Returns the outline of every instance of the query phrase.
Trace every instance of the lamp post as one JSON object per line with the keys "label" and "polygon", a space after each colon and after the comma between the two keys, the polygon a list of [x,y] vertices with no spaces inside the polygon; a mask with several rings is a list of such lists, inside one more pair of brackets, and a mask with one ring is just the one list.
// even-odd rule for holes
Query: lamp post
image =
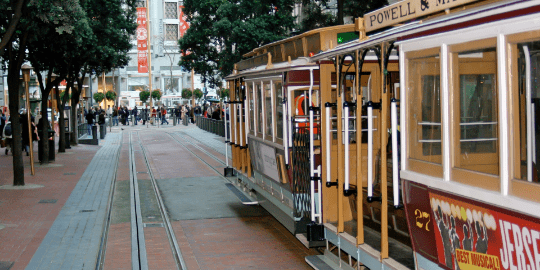
{"label": "lamp post", "polygon": [[25,84],[26,106],[27,120],[28,124],[29,142],[30,161],[31,169],[31,175],[35,175],[33,152],[32,129],[31,117],[29,89],[30,73],[30,69],[31,71],[32,67],[26,64],[21,67]]}

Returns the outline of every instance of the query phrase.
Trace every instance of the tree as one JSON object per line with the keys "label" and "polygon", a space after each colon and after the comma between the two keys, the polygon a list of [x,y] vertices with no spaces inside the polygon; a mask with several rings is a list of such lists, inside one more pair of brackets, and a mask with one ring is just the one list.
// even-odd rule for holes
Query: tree
{"label": "tree", "polygon": [[[49,0],[32,1],[26,0],[13,1],[7,0],[0,0],[2,7],[0,10],[0,35],[2,35],[2,39],[0,43],[2,62],[7,65],[8,75],[9,108],[12,113],[11,118],[12,123],[19,123],[19,117],[18,113],[20,106],[19,102],[20,94],[19,88],[20,84],[19,74],[24,61],[28,59],[27,51],[29,42],[44,37],[41,29],[48,28],[61,35],[69,35],[73,32],[74,26],[78,20],[77,16],[80,6],[78,0],[67,0],[63,1]],[[24,172],[21,148],[21,125],[13,124],[13,157],[14,185],[24,185]],[[29,54],[33,52],[28,51]]]}
{"label": "tree", "polygon": [[192,94],[192,90],[185,88],[182,90],[182,94],[181,94],[183,99],[189,99],[191,98],[193,93]]}
{"label": "tree", "polygon": [[201,89],[197,88],[193,91],[193,94],[198,101],[201,101],[199,100],[203,97],[203,93]]}
{"label": "tree", "polygon": [[151,95],[149,91],[143,91],[139,92],[139,97],[141,101],[141,102],[146,103],[148,100],[150,96]]}
{"label": "tree", "polygon": [[162,95],[161,91],[158,88],[157,90],[153,90],[151,93],[152,98],[157,101],[159,101]]}
{"label": "tree", "polygon": [[224,98],[229,97],[229,89],[225,88],[221,89],[219,92],[219,97],[222,99],[226,99]]}
{"label": "tree", "polygon": [[98,92],[94,94],[93,97],[93,99],[97,102],[95,103],[99,103],[105,99],[105,95],[103,93],[99,92]]}
{"label": "tree", "polygon": [[208,83],[209,87],[215,88],[223,78],[231,73],[235,63],[242,59],[242,55],[264,44],[285,38],[294,27],[294,18],[292,17],[293,1],[285,0],[264,1],[260,0],[241,0],[237,1],[217,0],[185,0],[184,5],[184,11],[191,26],[179,41],[180,51],[185,52],[190,52],[181,58],[179,65],[188,70],[194,69],[194,71],[202,76],[202,83]]}
{"label": "tree", "polygon": [[301,0],[302,8],[302,16],[300,24],[298,28],[299,32],[305,32],[314,29],[330,26],[343,24],[344,22],[343,17],[350,16],[353,18],[363,17],[364,14],[388,5],[388,0],[351,0],[349,1],[337,0],[337,9],[333,9],[329,4],[330,0]]}
{"label": "tree", "polygon": [[117,97],[117,93],[115,91],[111,90],[110,90],[105,93],[105,98],[110,101],[115,101]]}

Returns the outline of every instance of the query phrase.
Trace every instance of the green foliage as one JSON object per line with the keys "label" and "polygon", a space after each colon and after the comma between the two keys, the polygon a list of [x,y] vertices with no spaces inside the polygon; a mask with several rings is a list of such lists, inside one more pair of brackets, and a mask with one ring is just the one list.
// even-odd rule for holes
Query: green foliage
{"label": "green foliage", "polygon": [[[64,100],[64,98],[66,91],[62,91],[61,93],[60,91],[59,97],[60,95],[60,100]],[[71,92],[68,96],[68,97],[70,100],[72,96]]]}
{"label": "green foliage", "polygon": [[201,99],[203,97],[203,93],[201,89],[197,88],[193,91],[193,93],[196,99]]}
{"label": "green foliage", "polygon": [[139,92],[139,97],[142,103],[143,101],[143,103],[147,102],[150,96],[150,92],[148,91],[143,91]]}
{"label": "green foliage", "polygon": [[221,89],[220,92],[220,98],[225,99],[223,98],[229,97],[229,91],[230,93],[229,89]]}
{"label": "green foliage", "polygon": [[190,23],[190,28],[179,41],[180,51],[191,53],[181,58],[179,65],[188,70],[194,69],[196,73],[202,75],[202,81],[207,83],[210,88],[215,88],[219,85],[221,80],[232,72],[235,63],[242,59],[242,55],[262,45],[287,37],[294,26],[294,18],[292,14],[294,1],[286,0],[275,0],[271,1],[257,0],[240,0],[236,1],[218,0],[184,0],[184,11]]}
{"label": "green foliage", "polygon": [[158,101],[159,101],[162,95],[161,91],[158,88],[157,90],[153,90],[151,93],[152,98]]}
{"label": "green foliage", "polygon": [[183,89],[181,94],[183,99],[188,99],[192,97],[192,91],[189,89],[185,88]]}
{"label": "green foliage", "polygon": [[117,93],[115,91],[111,90],[110,90],[105,93],[105,95],[106,99],[110,101],[115,101],[117,97]]}
{"label": "green foliage", "polygon": [[[302,0],[302,10],[305,15],[299,25],[299,32],[304,32],[318,28],[331,26],[339,24],[337,17],[333,14],[336,13],[335,8],[329,5],[330,0]],[[350,16],[354,19],[359,17],[363,17],[365,13],[370,12],[388,5],[388,0],[351,0],[345,1],[343,0],[343,16]]]}
{"label": "green foliage", "polygon": [[93,99],[97,102],[95,103],[99,103],[105,99],[105,94],[101,93],[102,92],[98,92],[94,94],[93,97]]}

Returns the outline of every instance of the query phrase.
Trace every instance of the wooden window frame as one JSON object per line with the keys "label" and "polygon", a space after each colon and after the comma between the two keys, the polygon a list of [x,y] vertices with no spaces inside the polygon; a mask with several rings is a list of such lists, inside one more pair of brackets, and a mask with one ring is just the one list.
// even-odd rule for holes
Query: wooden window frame
{"label": "wooden window frame", "polygon": [[[248,133],[252,135],[255,135],[255,127],[254,123],[255,119],[255,108],[251,108],[252,106],[251,107],[250,101],[253,101],[253,105],[255,105],[254,95],[255,87],[255,83],[253,82],[247,82],[247,104],[246,109],[248,121],[247,120],[248,126]],[[250,112],[251,109],[253,110],[253,117],[251,117]],[[249,90],[251,85],[251,91]],[[254,119],[250,119],[250,117],[252,118]]]}
{"label": "wooden window frame", "polygon": [[[443,178],[442,156],[444,155],[444,144],[447,143],[443,139],[442,133],[444,132],[445,126],[442,116],[441,118],[441,163],[437,163],[411,158],[411,151],[415,151],[410,146],[410,141],[412,139],[410,127],[406,127],[407,133],[406,147],[407,151],[406,155],[407,161],[407,170],[413,171],[431,176]],[[409,65],[411,60],[430,56],[439,55],[439,59],[441,59],[440,47],[425,49],[418,51],[410,51],[405,53],[405,83],[404,89],[409,89],[409,79],[410,72]],[[410,115],[412,108],[407,104],[404,112],[408,119],[411,119]],[[441,85],[440,88],[441,93],[440,94],[442,99],[442,70],[439,74],[441,77],[440,81]],[[406,91],[408,98],[405,100],[409,100],[410,92]],[[442,101],[441,103],[441,115],[442,113]],[[442,65],[439,61],[440,69]],[[406,125],[410,124],[407,120]],[[403,84],[404,82],[399,82]]]}
{"label": "wooden window frame", "polygon": [[[277,104],[277,96],[276,98],[277,91],[282,91],[282,99],[284,98],[283,87],[283,82],[280,80],[273,80],[272,83],[273,90],[272,90],[274,94],[274,109],[275,113],[274,116],[276,120],[274,120],[274,142],[281,144],[283,144],[283,138],[278,138],[277,125],[277,106],[282,106],[282,104]],[[276,90],[275,85],[276,84],[280,84],[281,88]],[[285,111],[282,112],[283,116],[282,115],[283,118],[282,120],[284,123],[285,119]],[[283,137],[283,133],[282,132],[281,137]]]}
{"label": "wooden window frame", "polygon": [[509,168],[510,172],[509,191],[510,195],[534,202],[540,202],[540,198],[538,195],[540,192],[540,184],[528,181],[529,179],[524,180],[520,178],[521,171],[520,142],[520,138],[519,99],[514,93],[513,89],[519,84],[518,79],[518,72],[517,65],[518,51],[517,44],[536,41],[540,42],[540,30],[531,31],[507,35],[506,37],[508,58],[508,68],[507,72],[508,88],[508,104],[509,108],[508,112],[509,126],[509,144],[510,161]]}
{"label": "wooden window frame", "polygon": [[[459,74],[455,72],[460,70],[459,68],[458,53],[463,52],[487,48],[495,48],[497,52],[499,50],[496,37],[482,40],[477,40],[448,46],[448,64],[449,68],[448,72],[450,77],[448,81],[449,85],[449,97],[451,117],[450,134],[451,148],[450,146],[451,166],[451,181],[462,183],[471,186],[479,187],[489,190],[500,192],[501,188],[501,179],[500,175],[493,175],[481,172],[469,170],[457,167],[462,156],[461,152],[460,143],[455,140],[460,140],[460,128],[459,113],[460,109],[459,94]],[[500,159],[501,146],[499,129],[500,123],[500,112],[498,111],[497,123],[498,121],[497,132],[499,142],[497,146],[497,154],[499,158],[499,171],[501,166]],[[498,63],[498,54],[495,59],[497,66],[494,73],[496,82],[495,90],[499,93]],[[500,101],[497,94],[497,105]]]}

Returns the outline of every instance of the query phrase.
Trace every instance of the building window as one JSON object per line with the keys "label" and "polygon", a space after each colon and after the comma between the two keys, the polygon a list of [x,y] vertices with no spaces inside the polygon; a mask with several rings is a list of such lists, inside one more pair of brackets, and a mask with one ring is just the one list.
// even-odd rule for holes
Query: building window
{"label": "building window", "polygon": [[179,90],[179,78],[175,77],[174,76],[171,80],[171,77],[165,77],[164,79],[165,93],[168,94],[176,94],[180,93]]}
{"label": "building window", "polygon": [[166,24],[166,33],[165,40],[168,41],[177,41],[178,39],[178,24]]}
{"label": "building window", "polygon": [[165,2],[165,19],[178,19],[178,10],[177,3],[175,2]]}

